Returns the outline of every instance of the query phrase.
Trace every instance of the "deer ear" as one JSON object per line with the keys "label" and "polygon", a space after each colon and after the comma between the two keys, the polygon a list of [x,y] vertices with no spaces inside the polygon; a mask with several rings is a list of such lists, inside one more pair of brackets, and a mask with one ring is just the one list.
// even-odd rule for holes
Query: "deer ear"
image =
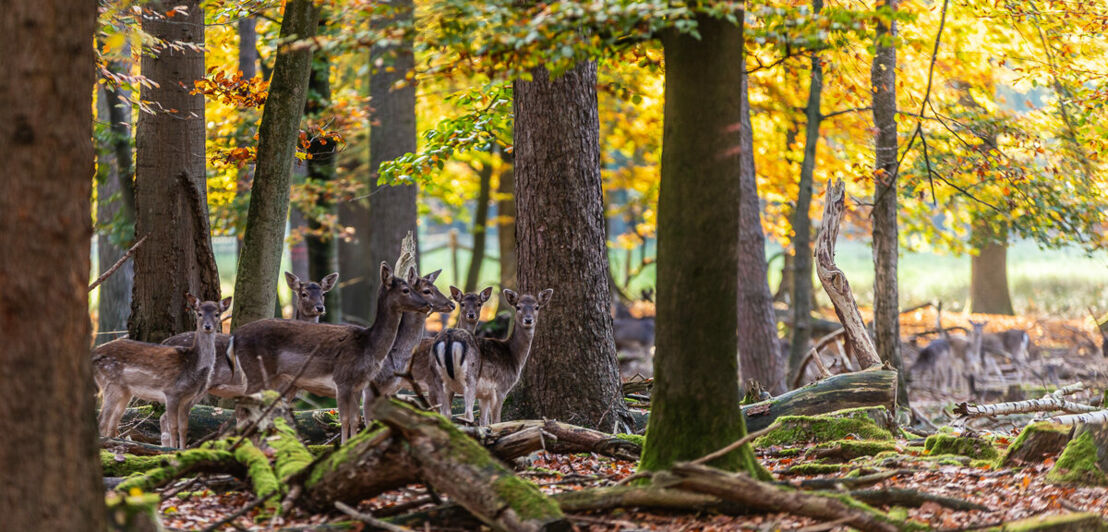
{"label": "deer ear", "polygon": [[546,305],[550,300],[554,291],[550,287],[540,292],[538,296],[538,305],[540,308]]}
{"label": "deer ear", "polygon": [[491,286],[485,288],[480,294],[482,304],[488,301],[491,296],[493,288]]}
{"label": "deer ear", "polygon": [[518,294],[510,289],[504,289],[503,294],[506,300],[510,305],[515,306],[518,301]]}
{"label": "deer ear", "polygon": [[284,272],[285,279],[288,286],[291,290],[295,292],[299,291],[300,279],[295,275],[289,272]]}
{"label": "deer ear", "polygon": [[185,294],[188,307],[193,310],[197,310],[199,305],[198,299],[190,293]]}
{"label": "deer ear", "polygon": [[419,277],[414,266],[412,266],[407,270],[406,281],[409,285],[414,286],[418,282]]}
{"label": "deer ear", "polygon": [[428,282],[433,284],[437,279],[441,273],[441,268],[425,276],[424,275],[424,279]]}
{"label": "deer ear", "polygon": [[321,280],[320,285],[323,292],[328,292],[333,289],[339,277],[339,273],[335,272],[326,276]]}
{"label": "deer ear", "polygon": [[220,313],[224,312],[230,308],[232,300],[232,297],[226,297],[221,301],[220,306]]}
{"label": "deer ear", "polygon": [[451,295],[451,298],[456,301],[461,302],[463,298],[463,291],[452,285],[449,287]]}
{"label": "deer ear", "polygon": [[382,285],[386,286],[386,287],[390,285],[392,280],[393,274],[392,270],[384,260],[381,264],[381,279]]}

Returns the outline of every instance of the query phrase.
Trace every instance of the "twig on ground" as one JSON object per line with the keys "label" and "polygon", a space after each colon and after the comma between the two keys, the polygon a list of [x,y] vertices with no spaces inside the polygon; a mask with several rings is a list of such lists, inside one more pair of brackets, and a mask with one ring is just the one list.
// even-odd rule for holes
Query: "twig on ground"
{"label": "twig on ground", "polygon": [[762,436],[779,427],[781,423],[775,422],[770,425],[758,431],[750,433],[736,441],[714,452],[692,461],[691,464],[697,465],[706,463],[721,457],[737,449],[759,437]]}
{"label": "twig on ground", "polygon": [[411,532],[412,529],[386,522],[366,513],[362,513],[351,507],[337,500],[334,504],[336,508],[351,517],[369,525],[386,530],[390,532]]}

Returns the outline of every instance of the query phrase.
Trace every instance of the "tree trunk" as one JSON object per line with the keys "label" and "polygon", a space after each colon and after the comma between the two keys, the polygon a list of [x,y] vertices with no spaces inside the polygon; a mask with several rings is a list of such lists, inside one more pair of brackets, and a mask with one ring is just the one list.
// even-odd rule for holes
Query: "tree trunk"
{"label": "tree trunk", "polygon": [[[126,251],[113,243],[110,236],[114,229],[116,234],[133,235],[134,214],[133,175],[130,124],[130,104],[112,88],[102,87],[98,93],[97,112],[101,121],[108,124],[107,140],[99,147],[97,157],[97,194],[96,211],[99,230],[97,237],[97,251],[99,271],[103,275]],[[133,287],[133,264],[128,260],[121,268],[100,285],[98,296],[98,333],[94,342],[98,345],[125,335],[131,308],[131,295]],[[121,65],[111,63],[108,67],[118,72],[123,69]],[[124,331],[119,333],[104,334],[111,331]],[[125,227],[114,227],[117,222]]]}
{"label": "tree trunk", "polygon": [[[157,112],[140,114],[137,125],[135,193],[137,238],[149,235],[149,240],[137,250],[134,260],[134,287],[128,337],[138,341],[158,342],[177,333],[193,329],[192,313],[186,311],[185,293],[189,292],[203,300],[218,300],[220,295],[220,281],[211,246],[206,193],[204,95],[190,93],[196,80],[205,76],[203,51],[167,48],[141,56],[141,73],[156,84],[142,86],[140,99],[151,103]],[[163,13],[179,5],[187,7],[187,15],[177,14],[172,18],[142,17],[143,31],[168,42],[185,42],[204,46],[204,11],[199,0],[170,1],[155,2],[148,7]]]}
{"label": "tree trunk", "polygon": [[1007,226],[1002,222],[993,222],[983,219],[976,219],[973,225],[973,239],[976,253],[971,257],[971,313],[1013,315],[1014,311],[1009,291],[1007,275]]}
{"label": "tree trunk", "polygon": [[[506,288],[515,290],[518,288],[517,273],[516,226],[516,203],[514,193],[515,182],[514,173],[514,161],[500,173],[497,193],[499,198],[497,204],[498,235],[500,266],[500,289]],[[501,294],[498,309],[505,309],[509,308],[506,302]]]}
{"label": "tree trunk", "polygon": [[473,250],[464,288],[464,292],[472,292],[476,290],[479,282],[480,271],[483,264],[486,250],[486,238],[487,234],[489,205],[491,194],[491,181],[494,170],[490,164],[484,164],[478,173],[480,181],[479,190],[473,223]]}
{"label": "tree trunk", "polygon": [[[309,234],[306,239],[308,258],[308,278],[317,282],[330,273],[338,271],[338,237],[333,231],[324,234],[319,234],[323,227],[317,219],[321,216],[336,216],[335,207],[329,196],[321,196],[316,206],[316,214],[308,219]],[[308,180],[314,184],[323,185],[335,179],[336,174],[335,159],[336,149],[338,144],[334,138],[317,138],[312,140],[308,150],[311,157],[307,162]],[[329,109],[331,97],[330,75],[331,65],[329,57],[323,55],[315,59],[309,83],[309,99],[306,113],[318,115]],[[332,290],[325,295],[326,313],[321,317],[321,321],[329,323],[342,323],[342,315],[341,290]]]}
{"label": "tree trunk", "polygon": [[[352,228],[354,232],[350,239],[339,239],[337,243],[338,253],[338,270],[341,274],[339,289],[343,319],[362,322],[368,325],[369,310],[372,306],[369,298],[370,286],[375,274],[371,269],[368,242],[369,228],[368,199],[364,198],[360,200],[340,202],[337,209],[340,226]],[[358,179],[366,180],[365,176]]]}
{"label": "tree trunk", "polygon": [[772,295],[768,283],[768,266],[765,255],[765,238],[760,218],[761,208],[758,195],[753,153],[754,153],[748,94],[748,77],[745,73],[745,54],[739,54],[739,68],[743,72],[740,86],[741,124],[739,179],[740,192],[739,217],[738,278],[742,280],[738,285],[738,351],[743,375],[747,379],[753,379],[775,394],[786,391],[784,375],[786,364],[781,358],[781,347],[778,340]]}
{"label": "tree trunk", "polygon": [[[88,286],[90,270],[91,203],[94,156],[92,137],[96,15],[95,5],[81,1],[46,0],[42,2],[7,2],[0,20],[0,46],[8,73],[0,82],[0,137],[6,163],[0,204],[0,249],[4,250],[0,273],[5,285],[0,297],[0,336],[4,342],[0,380],[0,430],[5,442],[0,448],[0,521],[4,530],[54,530],[99,531],[105,529],[105,509],[100,475],[89,345],[91,326],[88,314]],[[27,404],[31,399],[45,401],[37,407]],[[35,316],[32,308],[43,309],[45,315]]]}
{"label": "tree trunk", "polygon": [[[908,407],[907,389],[900,351],[897,264],[898,257],[897,184],[898,146],[896,116],[896,50],[895,46],[896,22],[879,22],[876,31],[876,49],[871,72],[874,123],[877,130],[875,148],[875,174],[873,220],[873,256],[875,268],[874,291],[874,314],[875,346],[881,359],[896,368],[900,375],[898,393],[901,406]],[[895,12],[897,0],[882,0],[879,5],[883,4]]]}
{"label": "tree trunk", "polygon": [[532,70],[533,81],[514,81],[515,196],[517,203],[517,231],[520,291],[533,294],[550,287],[556,290],[552,303],[544,309],[531,349],[531,356],[511,397],[513,418],[551,418],[610,432],[625,415],[613,337],[608,280],[609,267],[604,226],[604,210],[601,175],[595,62],[581,63],[554,80],[544,67]]}
{"label": "tree trunk", "polygon": [[[235,307],[232,319],[232,329],[249,322],[272,317],[277,299],[277,290],[289,203],[289,187],[300,121],[306,99],[312,52],[310,48],[279,50],[258,134],[259,138],[256,171],[235,284]],[[311,39],[316,33],[320,9],[312,0],[293,0],[286,4],[280,32],[281,39]]]}
{"label": "tree trunk", "polygon": [[[658,219],[656,356],[654,360],[655,380],[647,439],[640,467],[646,470],[661,470],[676,462],[698,458],[734,442],[747,433],[739,405],[738,335],[739,261],[741,173],[745,158],[739,155],[743,135],[734,126],[742,122],[743,109],[735,90],[743,81],[743,28],[709,17],[698,18],[700,39],[674,32],[662,35],[666,67],[663,142]],[[758,466],[748,445],[712,463],[731,470],[757,471]]]}
{"label": "tree trunk", "polygon": [[[238,51],[238,68],[242,75],[243,79],[253,79],[257,74],[256,66],[258,61],[256,19],[251,16],[238,21],[239,46]],[[254,171],[254,164],[247,164],[237,170],[236,185],[236,202],[240,204],[248,201],[247,192],[249,191]],[[241,251],[242,247],[243,228],[240,223],[236,225],[236,258]]]}
{"label": "tree trunk", "polygon": [[[823,76],[820,55],[813,52],[811,60],[811,71],[806,116],[807,121],[804,151],[800,172],[798,196],[791,223],[793,230],[793,240],[792,302],[792,335],[788,360],[787,378],[789,383],[794,382],[799,370],[800,362],[808,351],[811,338],[810,320],[812,307],[812,265],[810,208],[812,195],[814,168],[816,164],[817,149],[820,136],[822,80]],[[822,10],[823,0],[813,0],[813,11],[818,14]]]}
{"label": "tree trunk", "polygon": [[[370,267],[376,269],[381,262],[393,263],[405,237],[410,231],[416,238],[418,252],[417,203],[418,189],[416,185],[384,186],[377,184],[379,164],[416,150],[415,85],[409,81],[401,88],[394,88],[395,84],[406,79],[406,75],[414,69],[414,58],[411,41],[396,46],[375,46],[370,52],[370,95],[374,112],[370,128],[370,193],[368,246]],[[393,17],[373,20],[370,24],[383,25],[410,23],[414,9],[412,0],[390,0],[387,4],[396,10]],[[369,300],[376,301],[379,282],[370,282],[367,287]],[[367,316],[369,322],[374,321],[375,305],[369,305]]]}

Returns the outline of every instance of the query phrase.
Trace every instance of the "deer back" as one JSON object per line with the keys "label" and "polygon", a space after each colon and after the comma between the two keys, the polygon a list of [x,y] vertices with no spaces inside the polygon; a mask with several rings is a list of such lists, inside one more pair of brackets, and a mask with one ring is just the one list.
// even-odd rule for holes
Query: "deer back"
{"label": "deer back", "polygon": [[342,370],[358,363],[365,351],[365,330],[356,326],[323,324],[310,322],[275,319],[264,319],[244,325],[233,334],[233,355],[241,367],[246,379],[246,395],[265,389],[276,389],[295,378],[297,386],[316,394],[334,396],[337,370],[341,379]]}
{"label": "deer back", "polygon": [[181,381],[208,380],[207,368],[202,368],[203,375],[190,375],[188,370],[196,365],[198,356],[196,352],[185,348],[148,343],[125,339],[119,339],[96,347],[92,361],[96,380],[102,387],[106,384],[119,385],[129,390],[131,394],[146,400],[165,402],[166,392],[190,383]]}

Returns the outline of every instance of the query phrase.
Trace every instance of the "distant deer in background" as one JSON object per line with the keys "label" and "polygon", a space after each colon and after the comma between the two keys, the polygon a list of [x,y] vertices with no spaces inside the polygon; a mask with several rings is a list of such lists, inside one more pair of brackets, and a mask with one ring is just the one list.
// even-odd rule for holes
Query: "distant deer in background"
{"label": "distant deer in background", "polygon": [[220,302],[208,301],[201,303],[192,294],[185,294],[189,307],[196,315],[197,329],[193,336],[193,344],[188,347],[178,347],[121,339],[101,345],[95,351],[92,360],[95,378],[103,397],[98,427],[102,436],[115,437],[123,414],[132,396],[166,404],[165,422],[163,429],[163,444],[172,447],[184,447],[186,443],[189,409],[208,391],[217,355],[215,338],[221,326],[221,314],[229,308],[231,301],[230,296]]}
{"label": "distant deer in background", "polygon": [[1024,376],[1024,368],[1028,367],[1029,358],[1028,354],[1030,339],[1026,331],[1021,329],[1011,329],[1000,332],[985,334],[983,338],[982,364],[987,366],[999,377],[1004,377],[994,358],[986,355],[1001,356],[1007,358],[1015,368],[1018,379],[1022,380]]}
{"label": "distant deer in background", "polygon": [[943,336],[929,343],[919,354],[914,365],[908,370],[912,374],[930,374],[935,386],[939,391],[950,393],[962,390],[970,375],[977,375],[980,371],[980,364],[985,322],[971,322],[972,331],[969,337],[958,335],[954,336],[947,334],[945,329],[940,328]]}
{"label": "distant deer in background", "polygon": [[[304,283],[296,275],[286,272],[286,280],[293,294],[294,319],[317,323],[325,311],[324,297],[336,284],[339,276],[338,272],[327,275],[319,283],[313,282]],[[237,397],[243,383],[240,382],[242,375],[236,375],[229,356],[221,356],[217,358],[211,384],[208,393],[216,397],[227,398]],[[184,347],[193,345],[195,332],[185,332],[166,339],[160,342],[165,345]],[[216,351],[220,354],[226,353],[232,335],[220,333],[216,335]]]}

